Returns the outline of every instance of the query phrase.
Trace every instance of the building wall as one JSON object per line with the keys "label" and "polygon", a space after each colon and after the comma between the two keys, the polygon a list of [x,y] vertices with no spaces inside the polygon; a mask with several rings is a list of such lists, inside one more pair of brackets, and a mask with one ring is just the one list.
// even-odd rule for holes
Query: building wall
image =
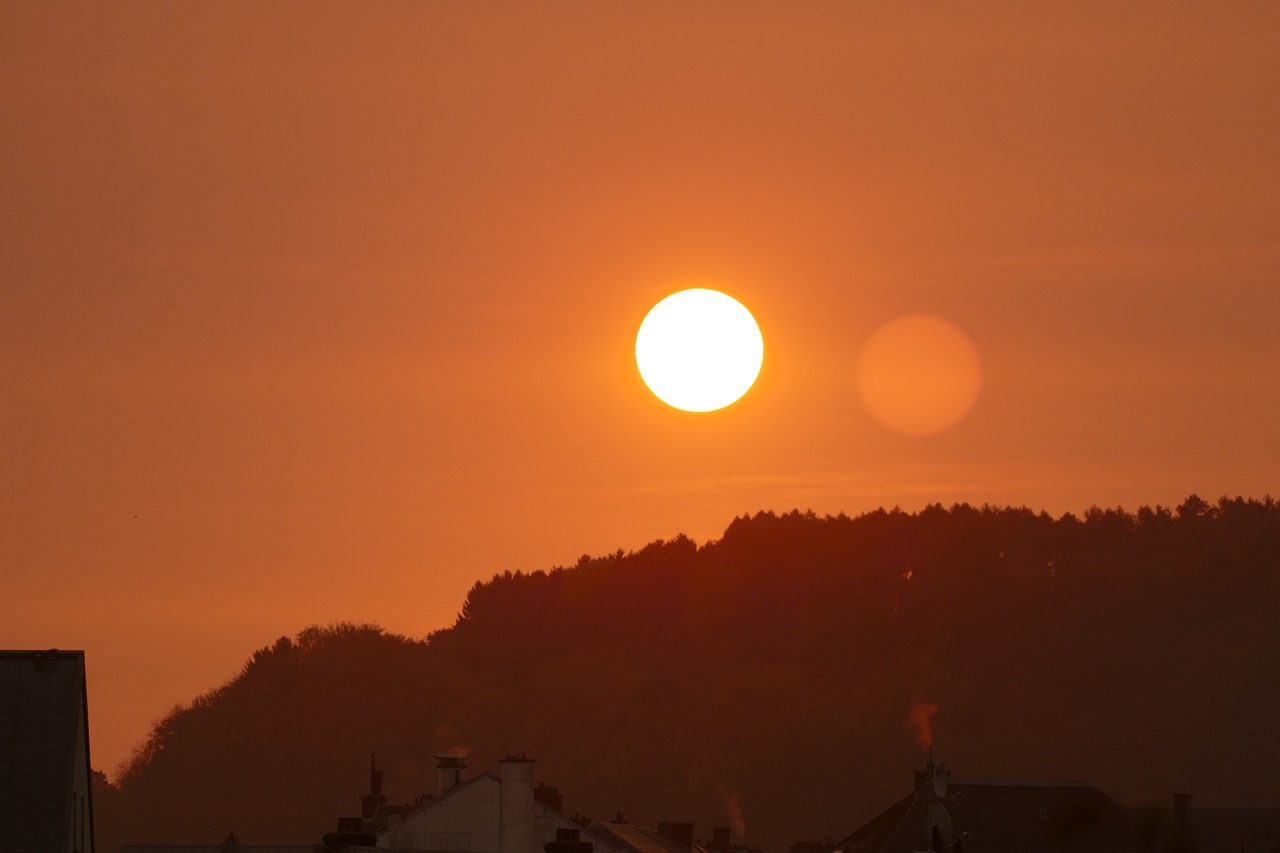
{"label": "building wall", "polygon": [[499,853],[501,837],[501,785],[492,776],[481,776],[421,810],[406,817],[399,826],[379,836],[378,847],[408,846],[414,849],[445,851],[452,853]]}
{"label": "building wall", "polygon": [[556,828],[567,828],[578,829],[580,826],[554,811],[539,804],[535,804],[533,819],[533,842],[535,853],[541,853],[546,843],[556,840]]}
{"label": "building wall", "polygon": [[68,848],[71,853],[94,853],[91,799],[91,771],[89,759],[88,724],[86,717],[86,704],[82,702],[77,706],[76,739],[70,797],[68,807],[70,811]]}
{"label": "building wall", "polygon": [[502,784],[501,835],[501,853],[528,853],[535,850],[534,813],[535,802],[533,777],[534,761],[521,756],[504,758],[500,763]]}

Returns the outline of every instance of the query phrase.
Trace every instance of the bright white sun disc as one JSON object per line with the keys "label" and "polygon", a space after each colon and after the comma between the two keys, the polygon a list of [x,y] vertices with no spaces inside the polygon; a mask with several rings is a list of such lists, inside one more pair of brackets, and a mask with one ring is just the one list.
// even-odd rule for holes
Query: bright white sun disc
{"label": "bright white sun disc", "polygon": [[656,304],[645,317],[638,331],[635,348],[637,366],[644,382],[657,397],[672,407],[693,412],[708,412],[725,407],[742,397],[756,381],[763,362],[763,341],[758,325],[749,311],[734,298],[715,290],[696,288],[674,293]]}

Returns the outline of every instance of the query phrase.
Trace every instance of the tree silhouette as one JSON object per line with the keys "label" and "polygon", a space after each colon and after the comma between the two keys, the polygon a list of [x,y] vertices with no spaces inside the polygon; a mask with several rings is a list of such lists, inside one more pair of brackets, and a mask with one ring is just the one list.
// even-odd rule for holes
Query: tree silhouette
{"label": "tree silhouette", "polygon": [[1266,768],[1280,759],[1267,709],[1280,707],[1273,671],[1280,656],[1280,509],[1270,498],[1205,501],[1193,495],[1176,508],[1103,509],[1056,518],[1024,508],[934,504],[916,513],[882,509],[858,517],[762,512],[733,519],[719,540],[698,545],[685,536],[533,573],[507,572],[471,587],[454,625],[419,641],[348,623],[308,629],[257,650],[229,682],[167,713],[95,801],[103,850],[123,842],[212,843],[234,826],[239,837],[261,843],[315,841],[364,794],[367,754],[376,750],[393,800],[432,792],[435,753],[469,746],[476,770],[515,750],[539,757],[539,775],[567,791],[570,809],[605,817],[620,809],[639,820],[695,819],[701,827],[725,823],[728,792],[740,803],[754,843],[780,850],[797,838],[838,835],[860,824],[864,813],[848,803],[888,803],[905,793],[906,773],[921,757],[900,726],[907,709],[923,698],[938,704],[939,748],[963,774],[1087,778],[1119,798],[1165,797],[1174,785],[1193,784],[1205,797],[1247,804],[1280,796]]}

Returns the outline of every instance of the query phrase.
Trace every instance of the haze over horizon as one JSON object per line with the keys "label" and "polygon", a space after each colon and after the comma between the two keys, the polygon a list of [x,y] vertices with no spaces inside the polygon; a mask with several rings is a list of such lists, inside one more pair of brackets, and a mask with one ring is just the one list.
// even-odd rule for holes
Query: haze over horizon
{"label": "haze over horizon", "polygon": [[[1275,493],[1280,471],[1273,430],[1280,410],[1280,111],[1279,5],[1079,4],[1056,10],[992,1],[977,8],[735,4],[604,6],[133,3],[119,8],[72,2],[0,7],[0,262],[0,442],[0,567],[12,616],[0,628],[0,647],[86,649],[95,765],[109,774],[165,711],[229,679],[256,648],[313,624],[365,620],[417,638],[451,623],[471,584],[507,570],[535,571],[685,533],[703,543],[745,512],[798,509],[830,514],[964,502],[1067,512]],[[640,319],[665,294],[694,285],[723,289],[752,310],[765,340],[758,384],[728,409],[701,415],[669,410],[643,387],[631,351]],[[854,370],[866,341],[893,319],[920,314],[941,317],[968,335],[982,362],[982,388],[967,418],[935,435],[905,436],[881,426],[858,395]]]}

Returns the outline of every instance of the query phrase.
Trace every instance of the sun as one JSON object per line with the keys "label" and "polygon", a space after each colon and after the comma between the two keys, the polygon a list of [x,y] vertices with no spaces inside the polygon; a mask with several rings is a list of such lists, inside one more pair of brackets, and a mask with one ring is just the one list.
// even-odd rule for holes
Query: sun
{"label": "sun", "polygon": [[736,299],[713,289],[693,288],[669,295],[651,309],[640,325],[635,344],[636,363],[643,381],[659,399],[675,408],[692,412],[707,412],[724,408],[741,398],[754,384],[763,363],[763,341],[760,330],[752,314]]}

